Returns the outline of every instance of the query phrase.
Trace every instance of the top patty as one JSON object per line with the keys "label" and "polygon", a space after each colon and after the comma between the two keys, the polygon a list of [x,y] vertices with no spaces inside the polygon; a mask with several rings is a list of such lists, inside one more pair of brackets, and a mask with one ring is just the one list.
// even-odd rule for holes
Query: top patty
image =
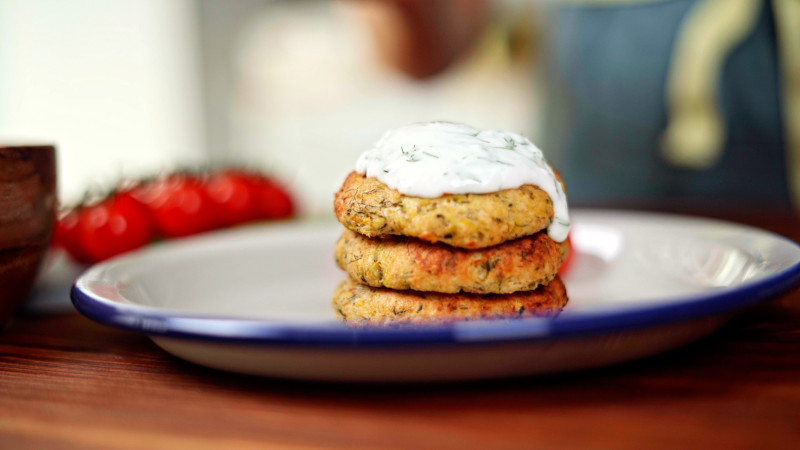
{"label": "top patty", "polygon": [[335,195],[334,208],[337,217],[344,226],[356,232],[370,237],[392,235],[401,235],[414,237],[433,243],[440,242],[457,247],[470,249],[483,248],[521,237],[531,235],[546,228],[553,219],[553,203],[549,196],[533,184],[486,194],[459,194],[447,195],[437,198],[426,198],[407,196],[385,185],[377,179],[352,172]]}

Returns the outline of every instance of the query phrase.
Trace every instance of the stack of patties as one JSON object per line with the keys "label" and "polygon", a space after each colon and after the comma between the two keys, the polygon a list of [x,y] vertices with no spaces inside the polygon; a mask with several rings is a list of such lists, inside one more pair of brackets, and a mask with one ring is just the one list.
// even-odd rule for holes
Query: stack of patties
{"label": "stack of patties", "polygon": [[334,292],[333,306],[338,316],[349,324],[429,323],[500,318],[545,317],[558,314],[567,302],[566,288],[556,274],[569,249],[566,240],[569,225],[564,188],[535,145],[519,134],[477,129],[444,121],[409,125],[388,132],[374,147],[360,155],[355,172],[351,173],[335,196],[334,209],[339,221],[346,227],[335,248],[335,261],[349,276]]}

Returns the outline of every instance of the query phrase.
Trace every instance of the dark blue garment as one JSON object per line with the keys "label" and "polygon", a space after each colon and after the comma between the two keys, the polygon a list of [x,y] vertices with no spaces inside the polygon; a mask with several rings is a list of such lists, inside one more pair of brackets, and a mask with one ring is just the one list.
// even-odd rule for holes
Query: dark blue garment
{"label": "dark blue garment", "polygon": [[753,32],[728,55],[723,67],[718,94],[727,129],[727,139],[721,160],[709,170],[686,169],[671,165],[662,156],[659,143],[668,121],[665,88],[674,45],[681,23],[696,0],[676,0],[628,6],[602,7],[571,6],[559,8],[554,14],[555,25],[548,39],[548,106],[542,134],[544,146],[568,187],[571,203],[646,203],[656,201],[683,201],[727,207],[790,207],[791,203],[787,180],[787,160],[779,90],[779,73],[774,20],[769,2],[765,2]]}

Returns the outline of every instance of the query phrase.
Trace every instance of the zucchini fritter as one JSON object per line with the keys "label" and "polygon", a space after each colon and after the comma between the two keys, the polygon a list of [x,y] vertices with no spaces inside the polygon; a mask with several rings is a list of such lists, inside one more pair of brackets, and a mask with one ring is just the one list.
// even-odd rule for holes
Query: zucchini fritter
{"label": "zucchini fritter", "polygon": [[398,291],[381,288],[374,288],[357,283],[348,277],[336,289],[333,299],[333,307],[340,319],[352,325],[384,325],[396,323],[406,323],[419,324],[502,318],[549,317],[557,315],[567,302],[566,290],[560,278],[556,277],[547,286],[540,286],[537,290],[504,295],[452,294],[431,293],[414,291]]}
{"label": "zucchini fritter", "polygon": [[372,286],[403,290],[407,289],[445,293],[469,292],[474,293],[511,293],[519,291],[536,289],[540,284],[547,284],[556,274],[568,250],[567,242],[557,243],[550,239],[545,232],[505,242],[496,246],[471,251],[441,244],[431,244],[413,238],[403,237],[368,238],[349,230],[345,230],[336,245],[334,254],[338,266],[360,283]]}
{"label": "zucchini fritter", "polygon": [[411,236],[432,243],[441,242],[452,246],[469,249],[484,248],[521,237],[534,234],[544,229],[551,223],[553,216],[553,203],[549,196],[539,188],[531,185],[485,194],[465,194],[447,195],[437,198],[425,198],[406,196],[375,179],[353,172],[347,178],[335,197],[334,210],[339,221],[349,229],[369,237],[394,235]]}

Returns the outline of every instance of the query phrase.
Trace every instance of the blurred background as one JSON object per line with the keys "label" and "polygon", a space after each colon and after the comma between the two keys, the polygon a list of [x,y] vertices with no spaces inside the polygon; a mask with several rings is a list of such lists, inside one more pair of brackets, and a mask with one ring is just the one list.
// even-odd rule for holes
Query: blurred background
{"label": "blurred background", "polygon": [[333,194],[359,154],[389,128],[416,121],[447,120],[528,134],[564,176],[574,204],[645,204],[655,201],[713,206],[789,208],[793,161],[786,136],[797,130],[784,122],[780,86],[781,23],[776,25],[773,2],[686,0],[583,2],[474,1],[452,2],[379,1],[175,0],[0,0],[0,140],[50,140],[57,143],[61,202],[75,202],[90,185],[110,185],[123,176],[136,176],[174,167],[215,162],[245,163],[263,168],[283,180],[296,195],[302,212],[329,211]]}
{"label": "blurred background", "polygon": [[166,168],[212,161],[243,163],[265,168],[289,184],[305,212],[329,211],[334,191],[354,165],[355,158],[389,128],[410,122],[439,119],[467,122],[475,126],[533,132],[538,107],[530,80],[532,72],[525,41],[513,42],[515,33],[528,33],[530,18],[515,17],[517,5],[504,1],[493,14],[497,21],[481,33],[480,42],[446,74],[421,83],[383,63],[364,15],[372,12],[351,2],[314,1],[136,0],[107,1],[1,0],[0,5],[0,135],[3,139],[50,140],[57,142],[61,197],[67,203],[78,200],[89,185],[109,185],[122,176],[144,174]]}

